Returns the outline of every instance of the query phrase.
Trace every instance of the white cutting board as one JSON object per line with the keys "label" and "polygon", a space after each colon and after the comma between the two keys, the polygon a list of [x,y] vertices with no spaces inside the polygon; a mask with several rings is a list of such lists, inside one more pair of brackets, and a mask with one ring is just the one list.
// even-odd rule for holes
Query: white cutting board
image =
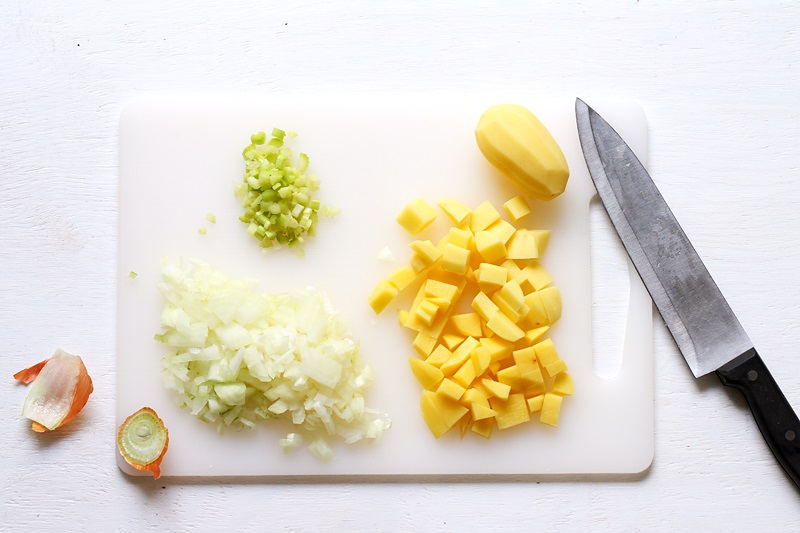
{"label": "white cutting board", "polygon": [[[652,304],[634,272],[626,316],[620,316],[625,339],[620,373],[608,380],[597,376],[593,369],[589,210],[594,191],[578,144],[572,98],[543,99],[529,96],[419,95],[374,95],[296,97],[265,95],[152,96],[128,104],[123,111],[120,124],[117,425],[142,405],[156,409],[170,430],[170,445],[162,466],[164,476],[251,476],[551,474],[637,473],[649,467],[653,457]],[[470,433],[462,440],[456,430],[436,441],[419,414],[420,389],[406,362],[412,352],[410,331],[399,328],[392,307],[376,318],[365,300],[375,284],[410,256],[409,237],[393,220],[404,204],[420,196],[431,202],[450,196],[472,207],[487,199],[498,206],[519,192],[481,156],[472,134],[482,111],[498,102],[522,103],[538,115],[562,147],[572,172],[565,194],[550,203],[533,203],[535,214],[526,221],[528,227],[553,229],[551,242],[543,261],[563,294],[563,317],[550,334],[575,379],[576,395],[565,399],[558,429],[533,422],[493,434],[489,441]],[[377,442],[335,445],[336,458],[325,464],[303,448],[286,455],[277,442],[288,429],[271,421],[252,431],[218,433],[177,406],[174,396],[163,387],[159,376],[162,347],[152,337],[158,331],[162,299],[157,290],[160,257],[197,257],[234,276],[256,278],[265,292],[309,285],[326,290],[360,346],[363,359],[377,375],[367,398],[368,405],[389,413],[394,425]],[[310,169],[321,178],[320,200],[342,209],[335,219],[320,218],[317,236],[308,242],[302,260],[291,249],[264,253],[238,220],[240,207],[232,192],[243,171],[241,152],[251,133],[276,127],[301,133],[291,146],[310,155]],[[633,103],[590,101],[646,162],[646,123],[641,109]],[[447,225],[443,215],[421,237],[435,239]],[[387,246],[396,259],[393,263],[376,257]],[[218,217],[215,226],[205,220],[209,211]],[[138,474],[118,458],[123,471]]]}

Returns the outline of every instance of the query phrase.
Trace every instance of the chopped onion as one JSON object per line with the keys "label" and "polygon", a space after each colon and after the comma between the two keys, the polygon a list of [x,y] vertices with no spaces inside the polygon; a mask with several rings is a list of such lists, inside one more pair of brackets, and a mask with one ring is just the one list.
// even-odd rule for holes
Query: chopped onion
{"label": "chopped onion", "polygon": [[119,451],[128,464],[139,470],[152,472],[155,480],[161,476],[160,464],[168,448],[169,438],[167,429],[154,410],[148,407],[144,407],[127,418],[119,428],[117,438],[117,443]]}
{"label": "chopped onion", "polygon": [[32,421],[32,429],[37,432],[52,430],[64,425],[76,416],[85,405],[93,389],[92,381],[80,357],[57,349],[52,357],[13,375],[16,380],[26,384],[32,384],[23,406],[23,415]]}
{"label": "chopped onion", "polygon": [[346,336],[340,319],[326,295],[311,288],[276,294],[259,293],[252,282],[231,278],[201,261],[181,260],[176,264],[165,259],[162,263],[162,280],[158,286],[166,301],[161,316],[162,331],[154,338],[170,347],[162,361],[162,379],[166,387],[176,392],[178,404],[203,420],[224,428],[251,428],[255,421],[279,418],[289,421],[296,429],[279,442],[286,449],[296,446],[305,439],[311,452],[325,460],[333,456],[327,439],[336,437],[348,443],[377,438],[392,424],[386,415],[365,408],[364,394],[373,378],[373,371],[362,363],[356,342]]}

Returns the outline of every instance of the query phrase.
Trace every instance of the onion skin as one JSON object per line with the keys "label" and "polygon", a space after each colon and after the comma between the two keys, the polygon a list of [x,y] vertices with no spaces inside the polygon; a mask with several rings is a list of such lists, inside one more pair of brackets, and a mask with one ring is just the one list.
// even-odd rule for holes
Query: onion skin
{"label": "onion skin", "polygon": [[[167,451],[169,444],[169,434],[168,430],[161,419],[153,409],[149,407],[144,407],[129,416],[119,427],[117,437],[117,445],[121,455],[129,465],[138,470],[143,471],[149,471],[153,473],[154,479],[159,479],[161,475],[160,465]],[[159,424],[163,428],[166,437],[163,449],[158,457],[153,461],[147,464],[142,464],[134,462],[129,456],[124,453],[124,448],[122,444],[123,435],[123,431],[127,424],[142,411],[148,411],[155,417]]]}
{"label": "onion skin", "polygon": [[39,433],[57,429],[64,425],[74,418],[83,408],[87,402],[90,395],[93,391],[93,383],[80,356],[69,354],[58,349],[54,356],[16,373],[13,377],[18,381],[25,384],[31,384],[37,379],[42,371],[48,364],[59,365],[71,365],[77,362],[78,368],[77,376],[71,390],[72,396],[70,408],[64,417],[54,427],[48,427],[36,420],[32,419],[32,430]]}

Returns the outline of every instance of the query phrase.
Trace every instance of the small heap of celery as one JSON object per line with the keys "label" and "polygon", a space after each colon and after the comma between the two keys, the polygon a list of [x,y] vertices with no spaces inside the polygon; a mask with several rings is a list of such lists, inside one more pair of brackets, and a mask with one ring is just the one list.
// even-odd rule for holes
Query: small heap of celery
{"label": "small heap of celery", "polygon": [[260,241],[262,247],[269,248],[277,244],[292,247],[301,246],[305,241],[305,237],[314,235],[321,205],[319,200],[313,197],[313,192],[319,189],[319,181],[314,174],[306,175],[309,159],[306,154],[300,153],[295,164],[291,149],[283,144],[287,135],[283,130],[274,128],[268,141],[264,131],[251,135],[251,143],[243,151],[246,168],[242,183],[237,184],[235,194],[242,202],[244,211],[239,220],[248,225],[247,232]]}

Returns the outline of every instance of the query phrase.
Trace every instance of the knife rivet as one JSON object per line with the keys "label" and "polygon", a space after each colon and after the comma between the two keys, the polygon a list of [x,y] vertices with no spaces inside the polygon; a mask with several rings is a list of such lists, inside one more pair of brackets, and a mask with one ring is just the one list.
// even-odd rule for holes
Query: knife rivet
{"label": "knife rivet", "polygon": [[755,370],[750,370],[747,374],[747,379],[752,382],[756,381],[758,378],[758,372]]}
{"label": "knife rivet", "polygon": [[796,435],[794,431],[792,430],[787,430],[785,434],[785,437],[787,441],[792,441],[795,439]]}

